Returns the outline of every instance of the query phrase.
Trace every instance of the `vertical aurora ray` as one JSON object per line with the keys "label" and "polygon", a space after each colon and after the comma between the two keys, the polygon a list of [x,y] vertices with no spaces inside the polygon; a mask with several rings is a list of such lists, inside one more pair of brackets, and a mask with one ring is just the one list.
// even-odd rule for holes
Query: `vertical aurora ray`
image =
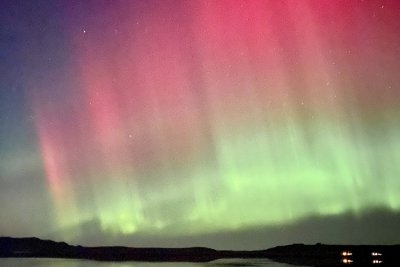
{"label": "vertical aurora ray", "polygon": [[37,112],[36,125],[47,181],[54,202],[55,224],[60,227],[71,227],[89,220],[98,220],[102,231],[117,234],[147,233],[169,235],[196,234],[231,229],[289,223],[311,216],[338,214],[350,211],[356,214],[380,205],[397,211],[400,207],[400,167],[396,162],[400,160],[399,87],[399,46],[399,5],[394,1],[195,1],[103,2],[88,5],[92,13],[86,16],[75,9],[66,7],[65,31],[69,34],[71,51],[69,67],[76,72],[73,89],[65,89],[64,97],[48,108],[43,98],[36,96],[33,106]]}

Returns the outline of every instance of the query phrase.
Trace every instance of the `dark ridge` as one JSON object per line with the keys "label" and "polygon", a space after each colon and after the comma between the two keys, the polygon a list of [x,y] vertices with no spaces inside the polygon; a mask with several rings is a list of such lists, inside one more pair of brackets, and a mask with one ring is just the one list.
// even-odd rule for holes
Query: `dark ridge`
{"label": "dark ridge", "polygon": [[[400,253],[400,245],[330,245],[318,244],[312,245],[296,244],[285,246],[280,246],[264,250],[246,251],[216,250],[204,247],[172,248],[137,248],[118,246],[90,247],[76,246],[70,245],[64,242],[58,242],[31,237],[27,238],[0,237],[0,257],[27,258],[58,258],[85,259],[103,261],[158,261],[181,262],[206,262],[226,258],[267,258],[275,261],[280,262],[303,266],[310,266],[331,267],[348,265],[355,266],[399,266],[400,261],[397,257]],[[342,255],[345,252],[352,255]]]}

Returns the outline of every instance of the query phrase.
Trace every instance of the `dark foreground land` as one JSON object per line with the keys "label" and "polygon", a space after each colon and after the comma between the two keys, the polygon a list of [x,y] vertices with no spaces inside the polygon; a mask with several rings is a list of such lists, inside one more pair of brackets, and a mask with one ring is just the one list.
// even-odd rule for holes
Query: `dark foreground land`
{"label": "dark foreground land", "polygon": [[175,262],[179,261],[188,262],[205,262],[225,258],[268,258],[275,261],[293,264],[303,266],[342,266],[346,265],[355,266],[400,266],[400,261],[397,257],[400,253],[400,245],[386,246],[381,246],[365,245],[361,246],[347,245],[324,245],[320,244],[312,245],[306,245],[298,244],[286,246],[281,246],[265,250],[249,251],[238,251],[216,250],[208,248],[199,247],[185,248],[140,248],[118,247],[93,247],[73,246],[63,242],[57,242],[35,238],[20,238],[0,237],[0,257],[13,257],[20,258],[24,257],[47,258],[59,258],[86,259],[104,261],[168,261]]}

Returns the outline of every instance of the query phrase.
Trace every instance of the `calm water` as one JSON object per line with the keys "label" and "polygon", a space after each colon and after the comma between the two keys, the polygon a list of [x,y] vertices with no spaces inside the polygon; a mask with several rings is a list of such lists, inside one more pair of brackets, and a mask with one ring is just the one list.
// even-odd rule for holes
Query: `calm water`
{"label": "calm water", "polygon": [[5,259],[0,259],[0,266],[15,267],[35,266],[39,267],[174,267],[172,266],[181,267],[201,267],[246,266],[257,266],[280,267],[294,267],[292,265],[276,263],[266,259],[228,259],[218,260],[206,263],[158,263],[136,262],[112,263],[81,260],[52,259],[22,259],[9,258]]}

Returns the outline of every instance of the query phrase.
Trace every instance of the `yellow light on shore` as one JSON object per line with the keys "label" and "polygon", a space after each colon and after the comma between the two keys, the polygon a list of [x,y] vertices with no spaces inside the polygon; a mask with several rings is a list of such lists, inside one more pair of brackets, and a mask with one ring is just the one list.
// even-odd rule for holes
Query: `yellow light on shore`
{"label": "yellow light on shore", "polygon": [[348,251],[343,251],[342,254],[342,256],[352,256],[352,252]]}

